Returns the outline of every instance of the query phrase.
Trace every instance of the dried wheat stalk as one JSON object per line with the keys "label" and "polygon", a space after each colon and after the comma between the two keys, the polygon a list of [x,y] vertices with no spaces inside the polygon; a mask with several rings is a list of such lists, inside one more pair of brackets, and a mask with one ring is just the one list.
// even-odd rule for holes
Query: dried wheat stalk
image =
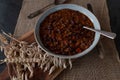
{"label": "dried wheat stalk", "polygon": [[[0,62],[1,64],[5,62],[8,63],[12,63],[16,66],[14,67],[16,70],[16,76],[12,76],[11,80],[27,80],[32,77],[34,72],[33,68],[35,67],[39,67],[40,68],[45,72],[45,71],[49,71],[49,75],[53,73],[55,69],[60,68],[67,68],[67,65],[65,64],[69,64],[71,69],[72,67],[72,63],[70,59],[68,60],[63,59],[54,57],[55,56],[51,56],[46,53],[39,48],[36,42],[31,43],[33,44],[28,44],[28,43],[24,41],[20,41],[7,34],[4,31],[3,34],[0,34],[0,41],[1,41],[3,45],[2,44],[1,49],[4,49],[4,53],[6,57],[4,60],[0,60]],[[5,36],[6,36],[12,39],[13,41],[9,43],[10,44],[6,47],[5,47],[8,42],[8,41]],[[37,66],[35,65],[36,63],[37,65]]]}

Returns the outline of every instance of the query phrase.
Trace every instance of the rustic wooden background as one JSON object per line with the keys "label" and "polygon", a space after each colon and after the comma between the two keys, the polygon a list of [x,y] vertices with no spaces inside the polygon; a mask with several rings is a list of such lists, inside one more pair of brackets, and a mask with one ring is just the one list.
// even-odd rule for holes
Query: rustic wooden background
{"label": "rustic wooden background", "polygon": [[[120,61],[118,57],[118,53],[115,46],[114,41],[104,37],[101,37],[101,38],[97,46],[88,54],[83,57],[78,59],[73,63],[73,67],[71,70],[69,69],[64,70],[57,78],[55,75],[56,79],[54,80],[119,80],[120,78]],[[55,0],[24,0],[23,3],[17,23],[14,35],[17,37],[19,37],[25,33],[34,29],[38,20],[40,16],[37,17],[33,19],[28,19],[27,17],[30,13],[35,11],[47,5],[48,4],[52,3]],[[71,0],[70,3],[81,5],[81,6],[86,7],[88,3],[92,5],[94,13],[100,22],[102,30],[111,31],[110,28],[109,18],[108,9],[106,4],[106,0]]]}

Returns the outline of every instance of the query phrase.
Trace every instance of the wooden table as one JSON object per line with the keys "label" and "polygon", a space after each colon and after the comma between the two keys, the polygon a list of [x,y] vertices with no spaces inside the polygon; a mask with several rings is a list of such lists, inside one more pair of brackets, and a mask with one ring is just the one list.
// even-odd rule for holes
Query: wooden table
{"label": "wooden table", "polygon": [[[120,61],[118,57],[118,53],[115,46],[114,41],[104,37],[101,37],[101,38],[97,46],[88,54],[83,57],[78,59],[73,63],[73,67],[71,70],[69,69],[64,70],[59,76],[57,76],[55,80],[120,80]],[[15,31],[15,33],[14,33],[16,37],[19,37],[25,33],[34,29],[38,20],[40,16],[37,17],[33,19],[28,19],[27,17],[30,13],[35,11],[51,3],[53,3],[54,0],[24,0],[22,6],[19,17],[17,23]],[[81,6],[86,7],[89,2],[92,5],[94,13],[100,22],[102,30],[110,31],[110,26],[108,10],[106,2],[106,0],[71,0],[70,3],[81,5]]]}

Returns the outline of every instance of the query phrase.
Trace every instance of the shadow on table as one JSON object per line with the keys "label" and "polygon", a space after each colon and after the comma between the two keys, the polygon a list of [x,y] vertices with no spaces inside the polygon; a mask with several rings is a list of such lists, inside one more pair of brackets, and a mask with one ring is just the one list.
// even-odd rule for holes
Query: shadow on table
{"label": "shadow on table", "polygon": [[[1,29],[8,33],[12,33],[13,35],[15,27],[19,13],[20,9],[21,9],[22,1],[23,0],[0,0],[0,29]],[[6,65],[5,64],[1,64],[3,65],[0,65],[0,72],[3,71]],[[0,52],[0,59],[4,59],[5,57],[3,53],[4,52]]]}
{"label": "shadow on table", "polygon": [[115,40],[116,46],[119,53],[119,58],[120,56],[120,0],[107,0],[108,6],[110,17],[110,23],[112,31],[116,33],[117,35],[116,39]]}

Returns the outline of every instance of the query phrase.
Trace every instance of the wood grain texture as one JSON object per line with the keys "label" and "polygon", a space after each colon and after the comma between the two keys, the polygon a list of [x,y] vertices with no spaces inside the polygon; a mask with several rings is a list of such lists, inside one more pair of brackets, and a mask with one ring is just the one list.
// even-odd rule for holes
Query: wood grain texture
{"label": "wood grain texture", "polygon": [[[55,80],[120,80],[120,63],[118,59],[118,53],[115,46],[114,41],[104,37],[101,37],[99,44],[88,54],[82,57],[83,58],[79,58],[73,63],[73,67],[71,70],[69,69],[64,70]],[[27,18],[28,14],[37,10],[43,7],[48,4],[52,3],[54,1],[52,0],[24,0],[23,3],[22,9],[21,9],[17,25],[16,24],[16,29],[14,34],[18,37],[31,30],[33,30],[40,16],[37,17],[33,19],[29,19]],[[89,2],[92,5],[94,13],[100,22],[102,30],[110,31],[111,29],[110,30],[109,16],[107,7],[106,0],[71,0],[70,4],[71,3],[81,5],[81,6],[86,7]],[[54,77],[50,80],[53,80],[62,70],[60,71],[56,71],[56,74],[51,77]]]}

